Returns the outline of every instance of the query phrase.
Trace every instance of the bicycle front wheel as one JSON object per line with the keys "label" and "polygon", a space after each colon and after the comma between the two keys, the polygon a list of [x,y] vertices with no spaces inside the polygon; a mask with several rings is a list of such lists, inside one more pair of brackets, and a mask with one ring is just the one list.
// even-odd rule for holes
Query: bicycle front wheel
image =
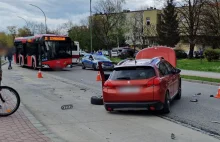
{"label": "bicycle front wheel", "polygon": [[20,104],[20,97],[16,90],[10,87],[6,86],[0,86],[0,117],[3,116],[8,116],[14,113],[19,108]]}

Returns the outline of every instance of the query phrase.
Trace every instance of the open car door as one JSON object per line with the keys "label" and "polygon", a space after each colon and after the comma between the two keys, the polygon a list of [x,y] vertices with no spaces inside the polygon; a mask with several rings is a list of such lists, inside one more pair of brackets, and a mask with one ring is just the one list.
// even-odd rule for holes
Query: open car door
{"label": "open car door", "polygon": [[136,60],[141,59],[151,59],[155,57],[162,57],[167,61],[174,67],[176,67],[176,56],[175,52],[172,48],[168,47],[160,46],[156,46],[154,47],[146,48],[138,52],[136,56]]}

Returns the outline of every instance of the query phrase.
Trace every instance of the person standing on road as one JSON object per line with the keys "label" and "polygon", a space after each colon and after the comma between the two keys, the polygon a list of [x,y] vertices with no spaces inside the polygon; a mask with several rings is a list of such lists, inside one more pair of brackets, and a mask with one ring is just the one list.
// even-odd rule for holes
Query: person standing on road
{"label": "person standing on road", "polygon": [[12,61],[12,55],[13,57],[12,52],[9,51],[7,55],[7,56],[9,63],[8,69],[12,69],[11,63]]}

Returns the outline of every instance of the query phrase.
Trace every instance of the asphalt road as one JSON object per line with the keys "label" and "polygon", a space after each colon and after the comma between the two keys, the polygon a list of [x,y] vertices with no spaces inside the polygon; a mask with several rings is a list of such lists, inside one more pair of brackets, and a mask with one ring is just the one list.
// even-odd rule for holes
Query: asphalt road
{"label": "asphalt road", "polygon": [[[214,123],[211,121],[216,121],[220,122],[220,99],[211,98],[210,95],[215,95],[217,91],[218,87],[216,86],[207,85],[203,84],[193,83],[183,81],[182,90],[182,99],[178,101],[174,101],[172,104],[171,113],[165,116],[166,118],[170,118],[173,120],[187,124],[206,131],[211,133],[220,135],[220,123]],[[70,79],[100,89],[100,94],[101,92],[101,82],[95,82],[96,78],[97,72],[92,70],[86,69],[88,70],[82,70],[80,66],[76,66],[71,69],[65,69],[62,71],[45,71],[47,72],[54,75],[64,78]],[[199,102],[190,102],[191,99],[196,98],[192,96],[197,93],[201,93],[201,95],[195,95]]]}

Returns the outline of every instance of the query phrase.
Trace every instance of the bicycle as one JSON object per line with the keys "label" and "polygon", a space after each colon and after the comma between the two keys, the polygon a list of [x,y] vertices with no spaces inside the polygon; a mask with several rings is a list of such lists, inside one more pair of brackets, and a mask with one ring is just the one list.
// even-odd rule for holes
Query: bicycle
{"label": "bicycle", "polygon": [[17,91],[14,89],[10,87],[6,86],[0,86],[0,117],[5,117],[11,115],[16,112],[20,105],[20,97]]}

